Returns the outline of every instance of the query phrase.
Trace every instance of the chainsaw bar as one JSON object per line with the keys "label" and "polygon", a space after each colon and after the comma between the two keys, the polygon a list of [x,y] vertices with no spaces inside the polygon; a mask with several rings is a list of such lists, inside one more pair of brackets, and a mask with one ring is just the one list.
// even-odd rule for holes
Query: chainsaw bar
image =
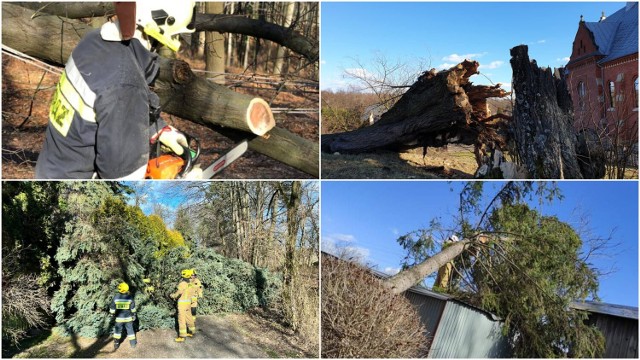
{"label": "chainsaw bar", "polygon": [[209,179],[219,173],[233,162],[239,158],[245,153],[248,148],[248,144],[247,140],[244,140],[228,152],[223,155],[207,168],[203,170],[202,177],[203,175],[203,179]]}

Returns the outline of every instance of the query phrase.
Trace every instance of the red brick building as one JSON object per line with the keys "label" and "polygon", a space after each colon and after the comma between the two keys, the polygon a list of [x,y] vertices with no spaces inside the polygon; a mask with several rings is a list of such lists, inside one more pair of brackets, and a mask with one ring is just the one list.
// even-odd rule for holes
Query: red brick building
{"label": "red brick building", "polygon": [[576,35],[570,60],[566,66],[568,84],[572,97],[575,115],[575,129],[581,129],[586,127],[598,130],[600,134],[605,134],[611,139],[623,140],[626,144],[637,143],[638,135],[638,2],[629,2],[626,6],[608,17],[603,13],[598,22],[587,22],[581,17]]}

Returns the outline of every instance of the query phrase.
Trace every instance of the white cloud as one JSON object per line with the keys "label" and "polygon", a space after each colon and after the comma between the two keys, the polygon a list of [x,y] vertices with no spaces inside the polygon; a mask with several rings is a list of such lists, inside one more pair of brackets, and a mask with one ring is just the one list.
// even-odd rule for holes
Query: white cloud
{"label": "white cloud", "polygon": [[373,74],[367,70],[362,68],[347,68],[349,69],[345,69],[345,73],[348,73],[349,75],[361,78],[372,78]]}
{"label": "white cloud", "polygon": [[331,234],[324,236],[323,235],[323,240],[327,240],[335,242],[354,242],[356,241],[355,236],[348,234],[341,234],[337,233],[339,234]]}
{"label": "white cloud", "polygon": [[458,64],[456,63],[444,63],[437,66],[436,67],[437,70],[443,70],[448,69]]}
{"label": "white cloud", "polygon": [[561,62],[568,62],[570,59],[570,57],[564,57],[562,58],[557,58],[556,61]]}
{"label": "white cloud", "polygon": [[[348,245],[350,246],[345,246],[345,241],[337,240],[337,239],[342,238],[345,234],[336,234],[339,235],[337,238],[332,235],[322,237],[321,250],[339,257],[347,257],[362,263],[366,262],[370,254],[369,249],[363,247]],[[347,235],[346,237],[348,238],[351,236]]]}
{"label": "white cloud", "polygon": [[540,40],[537,41],[538,44],[542,44],[546,43],[546,40],[544,39]]}
{"label": "white cloud", "polygon": [[321,60],[320,63],[321,65],[325,65],[326,63],[326,61],[325,60]]}
{"label": "white cloud", "polygon": [[390,275],[394,275],[400,272],[401,269],[399,268],[391,267],[387,267],[382,271],[385,273]]}
{"label": "white cloud", "polygon": [[442,58],[443,61],[454,62],[458,63],[463,61],[466,59],[471,59],[479,57],[481,57],[486,54],[487,54],[485,51],[484,53],[480,53],[462,54],[463,55],[455,54],[451,54]]}
{"label": "white cloud", "polygon": [[501,67],[504,63],[504,61],[493,61],[488,64],[484,65],[480,64],[479,69],[495,69]]}

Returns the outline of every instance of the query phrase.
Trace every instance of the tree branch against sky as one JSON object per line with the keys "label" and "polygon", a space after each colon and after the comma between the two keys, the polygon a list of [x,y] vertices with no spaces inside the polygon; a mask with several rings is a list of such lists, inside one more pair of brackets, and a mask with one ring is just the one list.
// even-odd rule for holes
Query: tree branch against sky
{"label": "tree branch against sky", "polygon": [[[575,188],[583,183],[527,182],[470,182],[453,184],[451,197],[459,195],[458,211],[452,216],[437,216],[426,226],[421,226],[396,239],[408,256],[403,259],[403,270],[382,282],[392,294],[400,294],[447,264],[456,271],[447,276],[447,285],[434,286],[434,290],[447,293],[456,298],[479,307],[496,315],[504,321],[503,331],[516,357],[598,357],[604,352],[604,337],[594,328],[585,324],[586,313],[571,308],[569,304],[574,301],[601,300],[598,294],[599,285],[597,265],[587,262],[592,253],[608,249],[610,237],[601,237],[595,242],[583,242],[578,232],[558,215],[557,204],[565,198],[565,189],[573,198]],[[618,217],[609,218],[602,224],[610,228],[620,221],[634,223],[637,232],[637,186],[622,190],[623,185],[615,192],[621,194],[626,191],[627,205],[616,208]],[[395,196],[393,202],[381,200],[382,195],[377,195],[378,209],[395,210],[406,216],[412,207]],[[437,239],[432,235],[446,228],[450,229],[450,240],[444,243],[442,238]],[[429,197],[412,194],[413,202],[421,198],[438,207],[438,196]],[[632,256],[626,259],[628,266],[637,272],[637,260]],[[437,195],[439,184],[420,184]],[[637,291],[626,296],[629,302],[637,301]],[[391,185],[387,181],[385,189],[389,194],[399,183]],[[632,210],[624,213],[632,218],[619,219],[622,210]],[[625,274],[621,281],[628,281],[629,274]],[[636,242],[637,235],[625,243]],[[619,185],[612,182],[607,190]],[[326,200],[327,190],[322,190]],[[329,200],[334,198],[329,190]],[[374,222],[382,219],[366,219]],[[606,192],[604,185],[600,191]],[[618,198],[618,203],[626,201]]]}
{"label": "tree branch against sky", "polygon": [[[397,272],[407,254],[395,240],[418,229],[431,229],[433,233],[434,249],[439,249],[443,240],[454,233],[460,237],[460,227],[456,225],[459,218],[459,195],[464,183],[431,182],[427,184],[400,182],[368,182],[364,183],[322,183],[323,250],[330,244],[335,247],[348,246],[363,255],[363,262],[375,266],[379,270],[392,274]],[[581,251],[582,257],[600,274],[609,273],[601,284],[598,294],[603,302],[637,306],[637,272],[638,233],[637,184],[618,182],[562,182],[557,185],[564,197],[562,201],[538,203],[537,198],[526,199],[530,208],[546,216],[555,216],[561,221],[570,224],[578,233],[586,245]],[[599,248],[599,255],[589,253],[590,239],[595,239],[610,246],[620,243],[612,252],[608,249],[602,254],[603,248]],[[487,182],[485,192],[494,194],[501,182]],[[482,213],[467,218],[470,224],[476,225]],[[487,195],[478,206],[484,210],[491,199]],[[591,221],[588,227],[580,225],[587,214]],[[432,227],[431,219],[436,219],[440,228]],[[612,266],[620,271],[611,273]],[[431,286],[432,280],[426,282]]]}

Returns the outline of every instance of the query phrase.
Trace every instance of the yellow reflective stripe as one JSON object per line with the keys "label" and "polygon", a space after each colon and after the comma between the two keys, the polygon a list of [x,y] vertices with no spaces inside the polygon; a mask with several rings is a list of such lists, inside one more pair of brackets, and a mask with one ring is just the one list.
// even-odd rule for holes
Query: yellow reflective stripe
{"label": "yellow reflective stripe", "polygon": [[72,56],[71,55],[65,67],[65,72],[69,81],[70,81],[73,86],[82,97],[87,105],[93,108],[95,103],[96,98],[96,94],[92,91],[82,76],[79,70],[76,66]]}
{"label": "yellow reflective stripe", "polygon": [[66,137],[75,113],[74,109],[61,92],[60,87],[60,83],[58,83],[56,90],[53,96],[49,111],[49,116],[50,122],[61,135]]}
{"label": "yellow reflective stripe", "polygon": [[116,318],[116,322],[129,322],[133,321],[133,317],[128,317],[124,318]]}
{"label": "yellow reflective stripe", "polygon": [[93,108],[95,101],[90,103],[85,100],[83,96],[65,74],[66,74],[66,69],[61,78],[59,84],[58,83],[60,91],[66,100],[83,119],[92,122],[96,122],[96,118],[94,108]]}
{"label": "yellow reflective stripe", "polygon": [[127,338],[128,339],[132,340],[130,339],[136,339],[136,336],[134,335],[128,335]]}

